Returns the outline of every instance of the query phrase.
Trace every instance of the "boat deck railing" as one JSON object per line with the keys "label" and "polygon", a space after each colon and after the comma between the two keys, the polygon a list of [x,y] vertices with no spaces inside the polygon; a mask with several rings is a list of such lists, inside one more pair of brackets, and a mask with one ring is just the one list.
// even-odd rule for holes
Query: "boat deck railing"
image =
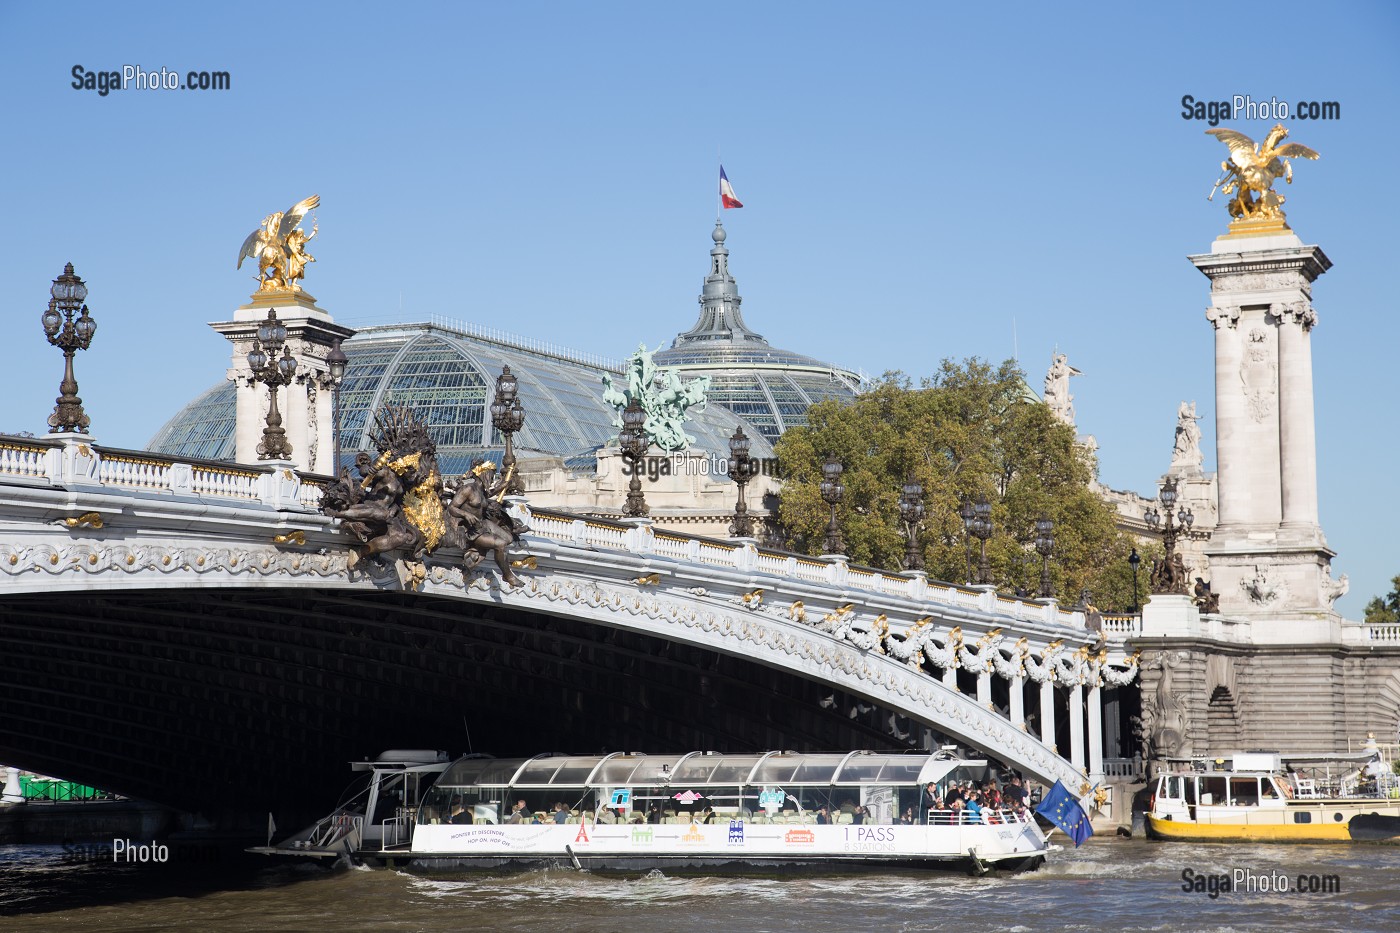
{"label": "boat deck railing", "polygon": [[979,817],[974,818],[967,809],[929,809],[926,820],[928,826],[1022,824],[1032,822],[1033,817],[1029,809],[1020,810],[990,809],[983,807]]}

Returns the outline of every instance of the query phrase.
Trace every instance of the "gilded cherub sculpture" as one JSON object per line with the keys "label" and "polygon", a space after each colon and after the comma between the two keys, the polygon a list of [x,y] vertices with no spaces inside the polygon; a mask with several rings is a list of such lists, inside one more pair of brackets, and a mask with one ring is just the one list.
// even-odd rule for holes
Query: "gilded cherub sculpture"
{"label": "gilded cherub sculpture", "polygon": [[1292,173],[1290,158],[1319,159],[1319,154],[1310,148],[1296,143],[1281,144],[1289,131],[1278,123],[1257,146],[1251,138],[1235,130],[1220,128],[1205,131],[1227,145],[1231,156],[1220,165],[1223,173],[1207,199],[1212,199],[1217,188],[1227,195],[1237,193],[1228,204],[1229,214],[1237,220],[1285,220],[1281,207],[1286,198],[1272,190],[1273,181],[1281,177],[1291,185]]}
{"label": "gilded cherub sculpture", "polygon": [[240,268],[245,257],[257,260],[259,268],[260,291],[301,291],[298,283],[304,276],[306,265],[316,259],[304,251],[306,245],[317,233],[315,220],[310,234],[299,228],[301,222],[307,213],[319,206],[319,195],[313,195],[293,205],[286,212],[276,212],[267,216],[260,227],[252,232],[244,241],[236,268]]}

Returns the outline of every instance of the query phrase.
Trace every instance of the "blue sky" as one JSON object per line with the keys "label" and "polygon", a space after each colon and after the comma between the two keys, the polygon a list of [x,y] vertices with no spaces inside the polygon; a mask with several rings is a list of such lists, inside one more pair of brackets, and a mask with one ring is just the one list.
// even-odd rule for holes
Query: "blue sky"
{"label": "blue sky", "polygon": [[[746,208],[724,217],[748,323],[777,345],[876,374],[891,368],[926,375],[942,357],[1019,358],[1037,389],[1056,346],[1085,374],[1072,383],[1080,430],[1098,436],[1103,482],[1148,494],[1169,463],[1178,401],[1196,399],[1213,469],[1213,369],[1207,281],[1184,258],[1208,249],[1227,221],[1223,201],[1205,202],[1225,149],[1182,115],[1181,97],[1339,101],[1340,121],[1286,123],[1323,160],[1297,166],[1287,205],[1290,225],[1336,263],[1313,291],[1320,322],[1313,335],[1322,523],[1353,590],[1339,605],[1351,618],[1400,571],[1400,498],[1388,482],[1396,458],[1396,224],[1389,206],[1389,157],[1400,142],[1400,7],[1385,3],[1267,5],[1244,11],[1215,4],[1105,6],[795,3],[732,5],[533,3],[414,6],[289,4],[259,18],[253,5],[0,4],[0,93],[6,125],[0,254],[7,294],[4,430],[42,432],[62,368],[38,326],[50,281],[71,260],[88,283],[98,338],[78,360],[78,380],[99,442],[139,448],[186,401],[225,376],[228,344],[204,324],[228,318],[254,285],[234,264],[241,241],[264,216],[314,192],[323,197],[307,288],[339,320],[353,326],[447,315],[615,357],[668,339],[693,323],[715,209],[717,152]],[[71,70],[120,68],[229,71],[228,92],[73,90]],[[1274,120],[1222,123],[1261,137]]]}

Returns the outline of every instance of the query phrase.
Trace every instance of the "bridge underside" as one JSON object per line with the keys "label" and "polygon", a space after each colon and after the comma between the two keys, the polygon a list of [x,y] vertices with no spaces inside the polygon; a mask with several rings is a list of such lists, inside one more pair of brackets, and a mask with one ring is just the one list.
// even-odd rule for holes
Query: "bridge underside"
{"label": "bridge underside", "polygon": [[298,588],[283,590],[215,589],[25,595],[7,598],[0,622],[0,761],[219,818],[270,810],[288,817],[325,810],[351,778],[345,763],[391,748],[435,748],[522,757],[546,751],[823,750],[906,747],[924,736],[922,727],[821,684],[744,659],[589,622],[402,592],[363,593]]}

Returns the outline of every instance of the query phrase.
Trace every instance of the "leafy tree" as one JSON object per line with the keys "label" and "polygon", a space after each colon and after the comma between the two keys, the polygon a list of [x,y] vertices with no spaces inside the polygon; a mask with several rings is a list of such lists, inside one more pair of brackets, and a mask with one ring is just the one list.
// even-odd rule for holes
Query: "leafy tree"
{"label": "leafy tree", "polygon": [[[1043,515],[1054,521],[1055,548],[1050,564],[1053,589],[1065,603],[1075,603],[1086,588],[1102,611],[1126,611],[1133,603],[1132,573],[1126,558],[1135,542],[1116,528],[1115,512],[1089,488],[1096,468],[1092,456],[1075,442],[1073,429],[1062,423],[1027,389],[1023,374],[1010,360],[996,367],[974,358],[959,364],[948,359],[916,389],[903,373],[889,372],[852,403],[823,402],[808,410],[809,426],[786,431],[776,446],[784,483],[779,516],[794,549],[820,554],[830,513],[819,492],[822,462],[832,453],[843,463],[844,500],[838,510],[838,521],[851,561],[894,569],[901,567],[906,547],[897,503],[907,474],[923,485],[926,514],[917,543],[931,577],[960,583],[974,578],[981,545],[966,534],[958,509],[963,500],[985,496],[992,505],[993,536],[985,543],[992,579],[1002,590],[1038,593],[1042,560],[1034,548],[1036,519]],[[1145,599],[1150,551],[1141,548],[1139,603]]]}
{"label": "leafy tree", "polygon": [[1400,622],[1400,574],[1392,578],[1392,591],[1383,598],[1378,596],[1369,601],[1365,607],[1364,621],[1369,624],[1393,623]]}

